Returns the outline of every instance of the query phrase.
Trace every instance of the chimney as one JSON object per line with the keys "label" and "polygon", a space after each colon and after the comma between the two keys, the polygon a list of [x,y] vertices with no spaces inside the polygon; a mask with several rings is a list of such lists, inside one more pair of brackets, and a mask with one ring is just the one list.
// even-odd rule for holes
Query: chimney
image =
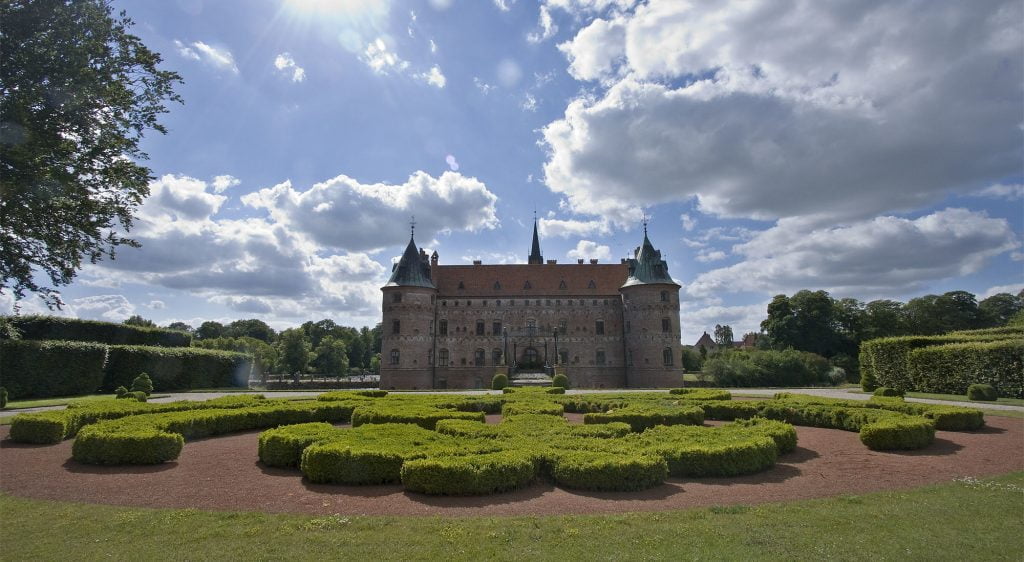
{"label": "chimney", "polygon": [[584,263],[584,259],[583,258],[579,258],[577,262],[578,264],[582,264]]}
{"label": "chimney", "polygon": [[549,265],[553,265],[557,264],[557,260],[553,259],[550,259],[545,262]]}
{"label": "chimney", "polygon": [[590,259],[589,262],[591,264],[598,264],[599,259]]}
{"label": "chimney", "polygon": [[473,260],[473,265],[476,266],[482,265],[482,260]]}

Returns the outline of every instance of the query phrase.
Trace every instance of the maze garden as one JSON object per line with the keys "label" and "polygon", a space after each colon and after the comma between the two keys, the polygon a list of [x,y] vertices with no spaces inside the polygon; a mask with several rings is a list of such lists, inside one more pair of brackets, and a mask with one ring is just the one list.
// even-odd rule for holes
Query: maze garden
{"label": "maze garden", "polygon": [[[308,401],[269,399],[256,395],[230,396],[202,402],[143,403],[127,400],[84,402],[63,410],[16,415],[11,424],[10,440],[21,443],[54,444],[73,438],[72,457],[80,463],[100,465],[146,465],[176,460],[188,440],[262,428],[255,454],[267,467],[290,467],[311,483],[354,485],[400,483],[407,491],[438,495],[484,495],[525,487],[541,479],[572,490],[633,491],[657,486],[670,477],[731,477],[769,470],[779,457],[797,448],[796,425],[858,432],[862,445],[873,450],[927,449],[935,440],[935,431],[971,431],[984,427],[983,412],[971,408],[910,403],[899,398],[875,397],[866,402],[830,399],[782,393],[769,400],[733,400],[728,391],[705,389],[675,389],[667,392],[567,394],[560,388],[508,389],[501,395],[453,395],[389,394],[384,391],[330,392]],[[583,425],[569,423],[564,414],[582,414]],[[486,423],[488,414],[501,414],[500,423]],[[727,422],[707,426],[706,419]]]}

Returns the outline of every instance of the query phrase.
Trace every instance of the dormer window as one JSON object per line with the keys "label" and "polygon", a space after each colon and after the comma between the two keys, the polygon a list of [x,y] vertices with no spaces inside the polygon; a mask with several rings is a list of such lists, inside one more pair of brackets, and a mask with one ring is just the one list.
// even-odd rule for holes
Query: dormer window
{"label": "dormer window", "polygon": [[588,284],[588,289],[594,289],[596,288],[596,284],[593,280],[589,280],[591,281]]}
{"label": "dormer window", "polygon": [[533,289],[530,281],[528,279],[524,284],[523,290]]}
{"label": "dormer window", "polygon": [[460,280],[459,284],[458,285],[458,290],[463,290],[465,289],[464,282]]}

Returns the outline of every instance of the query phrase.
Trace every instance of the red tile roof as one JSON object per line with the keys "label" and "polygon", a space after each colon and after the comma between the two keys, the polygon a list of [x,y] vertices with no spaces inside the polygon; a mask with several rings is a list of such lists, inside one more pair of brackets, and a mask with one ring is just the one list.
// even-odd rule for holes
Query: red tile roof
{"label": "red tile roof", "polygon": [[[547,264],[473,265],[439,265],[432,268],[433,280],[439,291],[440,296],[492,297],[573,296],[602,296],[619,295],[619,289],[627,279],[628,267],[625,263],[609,264]],[[495,283],[499,283],[500,289],[495,289]]]}

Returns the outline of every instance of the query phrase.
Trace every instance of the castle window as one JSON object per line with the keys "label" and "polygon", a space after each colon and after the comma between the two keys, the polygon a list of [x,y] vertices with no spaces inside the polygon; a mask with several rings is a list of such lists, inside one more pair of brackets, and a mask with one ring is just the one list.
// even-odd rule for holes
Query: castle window
{"label": "castle window", "polygon": [[524,289],[532,289],[532,286],[529,280],[527,280],[524,284]]}
{"label": "castle window", "polygon": [[501,364],[502,351],[495,347],[492,351],[492,364],[496,366]]}
{"label": "castle window", "polygon": [[556,306],[561,306],[561,301],[560,299],[556,299]]}
{"label": "castle window", "polygon": [[488,301],[487,300],[483,300],[482,302],[482,306],[487,306]]}
{"label": "castle window", "polygon": [[448,349],[439,349],[438,356],[438,361],[440,366],[448,367],[449,363],[449,353]]}
{"label": "castle window", "polygon": [[390,352],[390,365],[398,365],[400,361],[400,353],[398,349],[392,349]]}
{"label": "castle window", "polygon": [[432,304],[433,306],[436,302],[436,296],[432,295],[430,299],[431,306]]}
{"label": "castle window", "polygon": [[668,302],[669,300],[669,295],[668,291],[661,291],[660,295],[661,297],[661,301],[664,302]]}
{"label": "castle window", "polygon": [[559,289],[567,289],[567,286],[564,280],[561,280],[560,282]]}
{"label": "castle window", "polygon": [[460,361],[460,363],[463,367],[464,366],[467,364],[467,361],[465,357],[462,357]]}
{"label": "castle window", "polygon": [[481,348],[475,350],[474,358],[474,362],[475,366],[484,366],[485,362],[485,350]]}
{"label": "castle window", "polygon": [[596,365],[606,365],[606,360],[605,351],[602,349],[596,350]]}
{"label": "castle window", "polygon": [[395,303],[400,303],[402,300],[402,294],[399,292],[396,292],[392,293],[392,302]]}
{"label": "castle window", "polygon": [[476,323],[476,335],[481,336],[483,336],[485,331],[485,324],[483,320],[477,320]]}
{"label": "castle window", "polygon": [[592,280],[590,280],[588,284],[588,289],[595,289],[596,287],[596,285],[594,281]]}
{"label": "castle window", "polygon": [[560,319],[559,322],[558,327],[558,331],[560,335],[566,335],[567,331],[567,319]]}
{"label": "castle window", "polygon": [[663,363],[665,366],[669,366],[673,365],[673,354],[671,348],[664,348],[663,353]]}
{"label": "castle window", "polygon": [[604,335],[605,332],[604,327],[604,321],[602,320],[597,320],[595,324],[595,334],[598,335]]}
{"label": "castle window", "polygon": [[592,302],[592,305],[595,306],[599,303],[598,302],[595,298]]}
{"label": "castle window", "polygon": [[400,320],[393,320],[392,327],[392,334],[400,334]]}
{"label": "castle window", "polygon": [[608,299],[604,299],[603,303],[606,307],[609,303]]}
{"label": "castle window", "polygon": [[568,364],[569,352],[566,350],[560,350],[559,355],[559,360],[561,365],[565,365]]}
{"label": "castle window", "polygon": [[465,288],[463,281],[460,280],[458,287],[459,290],[464,290]]}
{"label": "castle window", "polygon": [[447,319],[441,319],[439,322],[439,330],[440,335],[444,335],[444,336],[448,335],[448,323]]}
{"label": "castle window", "polygon": [[495,281],[493,288],[495,290],[501,290],[501,285],[499,281]]}
{"label": "castle window", "polygon": [[430,335],[434,335],[434,322],[432,319],[429,323],[429,333]]}
{"label": "castle window", "polygon": [[662,326],[662,331],[663,333],[667,333],[671,332],[671,327],[672,329],[670,318],[662,318],[661,322]]}
{"label": "castle window", "polygon": [[447,301],[445,300],[442,301],[442,306],[445,307],[447,306]]}
{"label": "castle window", "polygon": [[551,304],[552,304],[550,299],[547,299],[545,302],[546,306],[551,306]]}
{"label": "castle window", "polygon": [[536,328],[536,320],[532,318],[528,319],[527,320],[527,328],[532,330]]}
{"label": "castle window", "polygon": [[466,307],[471,306],[471,301],[469,300],[466,301]]}
{"label": "castle window", "polygon": [[632,350],[628,350],[630,351],[627,351],[627,365],[629,366],[633,366],[633,354]]}
{"label": "castle window", "polygon": [[540,306],[541,302],[538,298],[535,302],[536,305],[539,306]]}
{"label": "castle window", "polygon": [[492,324],[492,335],[497,336],[502,334],[502,323],[499,321],[493,321]]}
{"label": "castle window", "polygon": [[496,300],[496,306],[501,306],[501,302],[503,301],[499,300]]}

